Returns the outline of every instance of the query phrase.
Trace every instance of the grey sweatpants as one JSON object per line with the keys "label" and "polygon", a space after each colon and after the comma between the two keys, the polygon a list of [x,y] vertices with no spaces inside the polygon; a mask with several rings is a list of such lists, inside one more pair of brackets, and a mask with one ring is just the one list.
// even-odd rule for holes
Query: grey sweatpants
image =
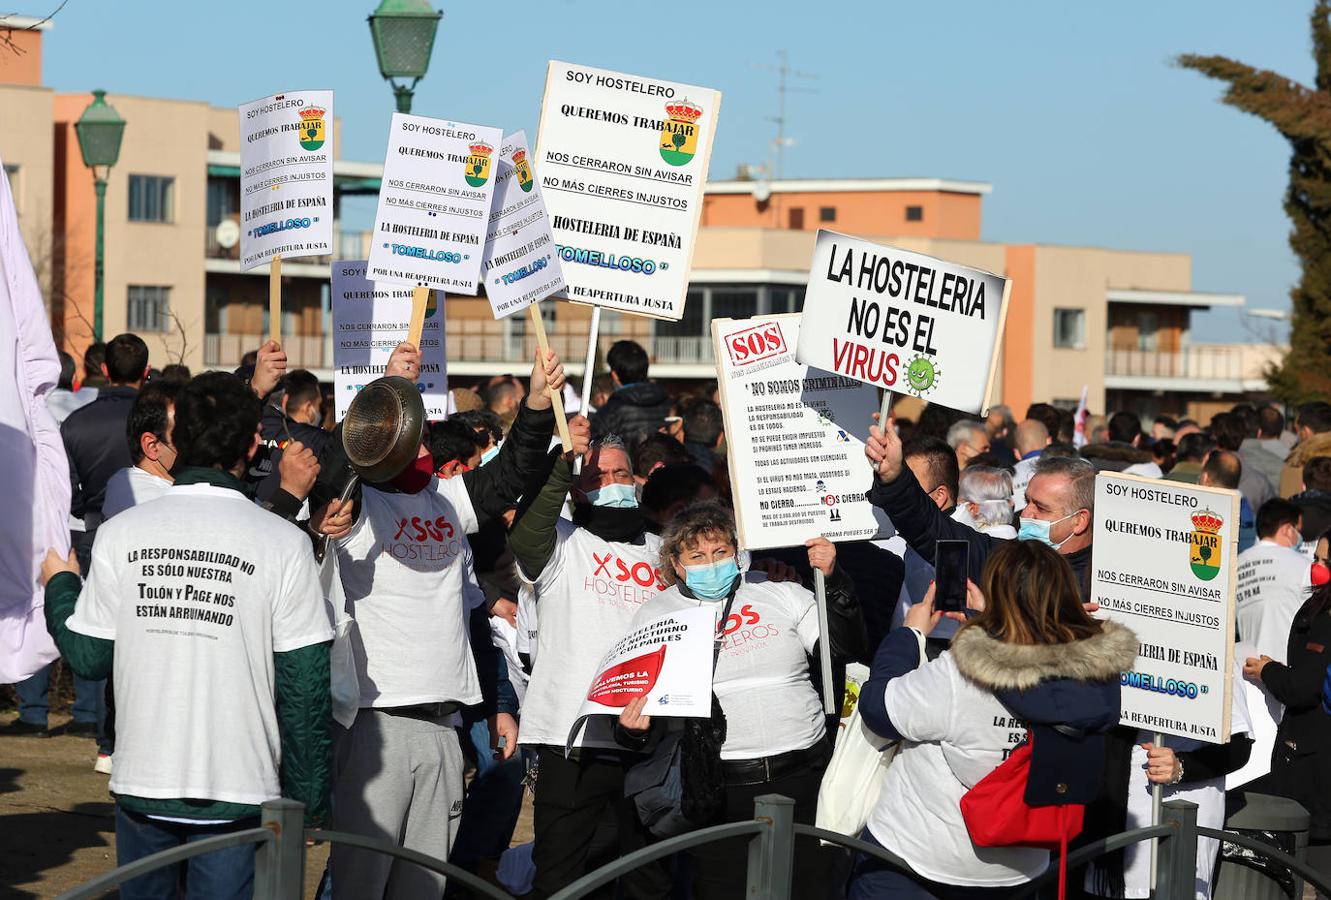
{"label": "grey sweatpants", "polygon": [[[432,719],[397,716],[366,708],[360,710],[351,728],[340,737],[335,748],[332,828],[385,840],[444,860],[448,858],[461,814],[464,796],[464,761],[456,733],[446,718]],[[446,882],[443,876],[385,855],[336,843],[331,846],[330,869],[334,900],[440,900]]]}

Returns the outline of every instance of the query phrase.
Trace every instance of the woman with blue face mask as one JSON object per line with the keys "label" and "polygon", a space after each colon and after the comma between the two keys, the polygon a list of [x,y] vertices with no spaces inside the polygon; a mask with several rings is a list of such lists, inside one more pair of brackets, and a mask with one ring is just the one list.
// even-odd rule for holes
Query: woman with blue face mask
{"label": "woman with blue face mask", "polygon": [[[729,509],[714,500],[691,505],[672,520],[662,536],[660,571],[670,585],[638,611],[631,629],[666,613],[702,606],[716,611],[718,646],[712,686],[724,722],[719,754],[723,782],[714,786],[723,799],[719,816],[712,822],[693,822],[699,826],[752,819],[755,797],[778,793],[795,799],[794,821],[809,824],[814,822],[819,785],[831,753],[820,696],[810,677],[810,659],[817,655],[818,618],[813,594],[797,582],[772,582],[764,575],[741,569],[734,519]],[[807,542],[809,563],[826,575],[832,651],[835,658],[863,638],[863,623],[850,581],[836,566],[835,546],[822,537]],[[693,897],[697,900],[727,900],[744,895],[746,871],[744,866],[745,838],[711,844],[689,851],[694,858]],[[793,897],[815,897],[825,888],[815,841],[800,841],[795,848]],[[646,698],[637,698],[621,714],[619,732],[627,741],[642,740],[653,727],[651,717],[643,715]]]}

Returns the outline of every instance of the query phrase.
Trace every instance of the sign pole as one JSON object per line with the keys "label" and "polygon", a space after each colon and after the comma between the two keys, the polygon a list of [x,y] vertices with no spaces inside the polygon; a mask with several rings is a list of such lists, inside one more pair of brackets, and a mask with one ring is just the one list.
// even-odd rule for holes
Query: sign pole
{"label": "sign pole", "polygon": [[269,301],[270,311],[270,339],[280,345],[282,337],[281,312],[281,282],[282,258],[279,254],[272,257],[270,271],[270,296]]}
{"label": "sign pole", "polygon": [[[582,384],[580,412],[584,417],[590,417],[589,410],[593,373],[599,338],[599,330],[601,315],[601,306],[593,306],[590,327],[590,331]],[[575,476],[581,473],[582,459],[578,458],[574,462],[573,472]]]}
{"label": "sign pole", "polygon": [[[567,453],[573,449],[568,424],[563,405],[562,395],[560,391],[550,390],[549,394],[563,451]],[[548,340],[540,310],[539,303],[532,303],[528,308],[529,317],[536,335],[539,347],[542,353],[542,365],[549,352]]]}
{"label": "sign pole", "polygon": [[419,284],[413,288],[412,305],[412,313],[409,326],[408,341],[420,351],[420,342],[431,289],[427,286]]}
{"label": "sign pole", "polygon": [[886,429],[891,412],[894,400],[894,393],[889,390],[884,390],[882,397],[878,423],[880,429]]}
{"label": "sign pole", "polygon": [[830,716],[837,713],[833,694],[829,626],[827,607],[825,575],[821,569],[814,567],[814,572],[816,603],[820,635],[819,646],[819,658],[822,675],[822,694],[824,714]]}
{"label": "sign pole", "polygon": [[[1152,812],[1151,823],[1152,827],[1161,825],[1162,815],[1162,799],[1163,785],[1155,782],[1152,786]],[[1150,878],[1149,885],[1153,896],[1156,890],[1158,874],[1159,838],[1152,838],[1150,849]],[[1157,747],[1162,746],[1164,738],[1163,734],[1156,731],[1153,735],[1153,745]]]}

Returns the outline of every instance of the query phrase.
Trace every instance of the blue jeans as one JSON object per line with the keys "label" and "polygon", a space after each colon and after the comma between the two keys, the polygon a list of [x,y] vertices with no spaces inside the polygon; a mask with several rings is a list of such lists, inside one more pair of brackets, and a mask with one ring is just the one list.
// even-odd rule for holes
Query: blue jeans
{"label": "blue jeans", "polygon": [[488,722],[482,719],[470,725],[462,739],[464,752],[477,768],[477,773],[469,786],[450,859],[455,864],[473,872],[480,859],[495,859],[508,849],[520,814],[523,794],[523,781],[527,769],[521,748],[506,761],[496,760],[490,747]]}
{"label": "blue jeans", "polygon": [[[16,685],[19,703],[19,719],[26,723],[45,727],[48,723],[50,679],[53,664],[48,664],[31,677]],[[105,714],[105,680],[89,680],[74,676],[75,696],[72,712],[74,722],[82,724],[98,724]]]}
{"label": "blue jeans", "polygon": [[[176,900],[182,878],[188,887],[184,895],[190,900],[250,900],[254,887],[254,865],[256,845],[249,844],[211,852],[130,880],[120,886],[120,900]],[[117,864],[122,866],[155,853],[206,838],[255,827],[260,823],[256,816],[218,825],[189,825],[158,820],[127,811],[117,805],[116,823]]]}

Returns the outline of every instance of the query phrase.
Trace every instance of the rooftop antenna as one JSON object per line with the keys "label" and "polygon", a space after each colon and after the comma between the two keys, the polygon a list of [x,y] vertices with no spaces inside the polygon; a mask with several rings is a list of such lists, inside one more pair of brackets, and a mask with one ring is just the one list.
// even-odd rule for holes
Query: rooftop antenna
{"label": "rooftop antenna", "polygon": [[816,74],[790,68],[788,60],[788,52],[783,49],[777,51],[779,63],[776,67],[769,64],[754,64],[755,66],[778,74],[778,112],[776,116],[765,117],[777,125],[777,133],[771,145],[775,160],[767,169],[774,180],[780,180],[783,173],[783,154],[786,147],[795,144],[795,139],[786,136],[786,98],[788,93],[801,93],[810,94],[817,93],[817,89],[792,86],[787,83],[790,78],[813,80],[819,78]]}

